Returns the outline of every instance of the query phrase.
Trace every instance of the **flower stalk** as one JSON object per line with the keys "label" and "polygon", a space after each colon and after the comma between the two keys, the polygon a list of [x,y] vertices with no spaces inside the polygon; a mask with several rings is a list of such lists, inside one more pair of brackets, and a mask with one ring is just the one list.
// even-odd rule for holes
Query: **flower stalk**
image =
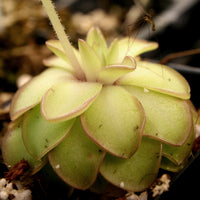
{"label": "flower stalk", "polygon": [[57,13],[56,12],[53,3],[52,4],[51,0],[41,0],[41,1],[48,16],[56,33],[59,40],[72,66],[74,67],[75,75],[79,81],[80,80],[85,81],[85,75],[74,53],[73,48],[70,43],[67,35],[64,30]]}

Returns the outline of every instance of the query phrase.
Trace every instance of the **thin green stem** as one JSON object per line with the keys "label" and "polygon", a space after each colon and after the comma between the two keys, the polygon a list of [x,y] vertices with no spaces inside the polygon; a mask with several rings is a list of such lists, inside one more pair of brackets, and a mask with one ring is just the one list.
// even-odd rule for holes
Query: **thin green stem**
{"label": "thin green stem", "polygon": [[52,4],[51,0],[41,0],[42,3],[52,24],[52,25],[63,48],[67,56],[75,71],[75,73],[76,77],[80,80],[85,80],[85,75],[74,53],[73,48],[70,43],[67,35],[64,30],[64,29],[56,12],[53,3]]}

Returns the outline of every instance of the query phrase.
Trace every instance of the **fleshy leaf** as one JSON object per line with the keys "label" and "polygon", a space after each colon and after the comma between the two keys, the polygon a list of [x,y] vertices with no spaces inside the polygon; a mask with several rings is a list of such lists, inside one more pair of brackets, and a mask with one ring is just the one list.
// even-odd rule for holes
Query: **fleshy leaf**
{"label": "fleshy leaf", "polygon": [[186,159],[190,156],[193,145],[195,138],[194,130],[192,130],[190,135],[186,142],[182,146],[178,147],[175,147],[167,144],[163,144],[163,152],[162,154],[177,165],[181,165],[185,160]]}
{"label": "fleshy leaf", "polygon": [[31,108],[33,107],[41,101],[42,97],[44,94],[51,86],[66,80],[74,79],[74,77],[68,72],[62,69],[51,68],[53,69],[48,69],[46,70],[42,73],[34,78],[26,84],[19,89],[16,93],[13,99],[11,104],[10,115],[12,120],[14,120]]}
{"label": "fleshy leaf", "polygon": [[158,43],[154,42],[151,42],[139,39],[128,37],[119,40],[119,47],[120,51],[119,56],[119,60],[124,60],[122,59],[126,56],[130,56],[135,57],[145,52],[153,50],[157,48],[158,48]]}
{"label": "fleshy leaf", "polygon": [[125,56],[121,64],[121,65],[133,67],[131,68],[135,69],[136,67],[136,62],[134,58],[130,56]]}
{"label": "fleshy leaf", "polygon": [[119,51],[120,51],[118,42],[119,42],[116,38],[111,44],[108,50],[107,60],[106,61],[106,65],[113,65],[119,64],[123,61],[117,58],[119,58]]}
{"label": "fleshy leaf", "polygon": [[17,163],[24,159],[28,162],[33,169],[34,172],[32,173],[36,173],[44,164],[45,162],[45,158],[42,162],[42,160],[38,161],[33,158],[27,151],[24,145],[22,137],[21,124],[22,124],[20,119],[16,121],[12,122],[9,127],[8,131],[4,137],[2,141],[2,154],[4,161],[7,165],[12,167],[13,166]]}
{"label": "fleshy leaf", "polygon": [[42,100],[42,112],[45,118],[50,121],[53,121],[68,120],[77,116],[84,112],[92,103],[96,98],[100,92],[102,87],[103,86],[99,83],[85,82],[77,82],[73,81],[69,82],[65,82],[61,83],[54,86],[50,89],[48,91],[44,96]]}
{"label": "fleshy leaf", "polygon": [[47,43],[46,44],[49,49],[56,55],[64,60],[68,63],[69,63],[69,60],[66,54],[65,53],[63,48],[59,40],[49,40],[45,42]]}
{"label": "fleshy leaf", "polygon": [[181,146],[187,139],[192,129],[192,115],[187,101],[177,98],[163,94],[155,92],[145,89],[133,86],[124,86],[124,88],[137,98],[141,103],[144,108],[146,117],[146,121],[144,131],[144,135],[157,139],[169,144],[176,146]]}
{"label": "fleshy leaf", "polygon": [[81,60],[83,70],[85,73],[86,77],[88,81],[96,81],[97,77],[98,74],[102,67],[102,64],[99,57],[97,55],[95,51],[83,40],[80,40],[79,38],[78,46],[79,44],[79,49]]}
{"label": "fleshy leaf", "polygon": [[100,29],[96,27],[92,27],[89,31],[87,35],[87,37],[86,42],[94,49],[101,61],[104,66],[105,64],[105,56],[107,55],[107,51],[108,51],[106,42],[104,37]]}
{"label": "fleshy leaf", "polygon": [[105,66],[100,72],[98,77],[98,81],[105,84],[112,84],[121,77],[127,74],[128,73],[132,72],[136,67],[136,65],[135,60],[131,57],[125,57],[121,64],[119,65],[113,65]]}
{"label": "fleshy leaf", "polygon": [[81,126],[80,119],[78,118],[75,123],[71,131],[59,145],[55,148],[48,154],[50,163],[53,168],[58,175],[63,180],[68,184],[76,188],[84,190],[89,188],[94,182],[96,178],[101,164],[105,156],[105,152],[91,140],[87,136],[84,132]]}
{"label": "fleshy leaf", "polygon": [[23,122],[22,135],[23,133],[23,139],[25,146],[28,151],[34,158],[38,160],[40,159],[48,152],[61,142],[64,138],[69,132],[73,124],[74,120],[70,120],[62,122],[49,122],[44,119],[41,113],[40,108],[40,104],[39,104],[25,114]]}
{"label": "fleshy leaf", "polygon": [[64,60],[59,57],[55,56],[53,56],[49,58],[43,60],[44,65],[49,67],[53,67],[60,68],[64,69],[73,74],[74,72],[74,70],[72,66]]}
{"label": "fleshy leaf", "polygon": [[46,44],[49,49],[56,55],[64,60],[68,63],[69,63],[69,60],[63,49],[63,48],[59,40],[48,40],[50,41],[46,41]]}
{"label": "fleshy leaf", "polygon": [[112,84],[118,79],[122,76],[133,71],[134,69],[132,67],[119,65],[109,65],[111,66],[107,66],[99,73],[98,80],[100,82],[106,84]]}
{"label": "fleshy leaf", "polygon": [[[56,55],[62,59],[70,65],[70,62],[59,40],[50,40],[46,42],[47,47]],[[73,48],[74,53],[79,63],[80,63],[80,56],[78,51],[76,50],[78,49]]]}
{"label": "fleshy leaf", "polygon": [[147,138],[143,137],[141,144],[139,148],[135,154],[129,159],[121,159],[113,156],[109,154],[107,154],[101,166],[100,171],[104,178],[113,184],[125,190],[137,192],[142,191],[150,186],[153,182],[157,176],[160,164],[161,156],[161,146],[160,142]]}
{"label": "fleshy leaf", "polygon": [[144,125],[145,118],[143,109],[141,105],[136,98],[135,98],[128,93],[122,88],[118,86],[104,86],[100,94],[93,104],[81,115],[81,120],[83,128],[90,138],[96,143],[101,146],[107,151],[119,157],[126,158],[130,158],[139,146]]}
{"label": "fleshy leaf", "polygon": [[[113,189],[114,186],[106,180],[103,177],[100,173],[99,173],[94,183],[90,188],[90,191],[96,194],[106,194],[104,193],[109,194],[107,193],[105,193],[109,190],[112,194],[112,190],[109,189]],[[108,187],[110,186],[113,188]]]}
{"label": "fleshy leaf", "polygon": [[122,77],[118,82],[119,85],[131,85],[143,87],[149,89],[166,94],[184,99],[189,99],[190,97],[190,89],[189,85],[183,76],[176,71],[171,68],[164,65],[142,61],[138,61],[140,62],[137,62],[137,67],[134,72],[130,73],[125,76]]}
{"label": "fleshy leaf", "polygon": [[167,158],[166,157],[162,157],[160,168],[168,171],[175,172],[179,172],[184,167],[186,163],[182,163],[181,165],[177,165],[173,162]]}

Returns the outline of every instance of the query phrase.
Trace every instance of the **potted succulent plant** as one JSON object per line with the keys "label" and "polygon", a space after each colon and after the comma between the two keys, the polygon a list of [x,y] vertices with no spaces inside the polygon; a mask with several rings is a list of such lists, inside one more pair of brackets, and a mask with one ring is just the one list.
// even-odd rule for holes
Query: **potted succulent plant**
{"label": "potted succulent plant", "polygon": [[12,167],[23,159],[27,160],[31,168],[31,173],[35,175],[48,161],[54,171],[67,185],[82,190],[94,188],[100,174],[107,182],[127,191],[140,192],[151,186],[158,174],[160,168],[171,171],[176,172],[184,167],[191,153],[195,137],[194,123],[197,118],[197,113],[190,101],[190,87],[184,77],[174,70],[166,66],[141,60],[139,54],[158,48],[157,43],[129,38],[115,39],[110,46],[107,45],[103,35],[98,28],[92,28],[88,33],[85,41],[80,39],[78,43],[78,50],[72,47],[54,10],[52,3],[48,0],[41,0],[46,10],[59,39],[46,42],[47,46],[56,56],[43,61],[49,68],[20,88],[16,93],[11,103],[10,116],[12,121],[7,132],[2,141],[2,152],[4,160],[8,167]]}

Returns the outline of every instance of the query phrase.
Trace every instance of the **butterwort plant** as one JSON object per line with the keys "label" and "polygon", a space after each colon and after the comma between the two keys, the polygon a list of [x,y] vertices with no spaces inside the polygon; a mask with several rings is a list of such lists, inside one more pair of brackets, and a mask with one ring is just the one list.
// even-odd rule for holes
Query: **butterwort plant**
{"label": "butterwort plant", "polygon": [[83,190],[91,188],[99,175],[110,183],[129,191],[142,191],[150,186],[156,178],[160,168],[175,172],[179,171],[186,163],[191,151],[194,140],[194,120],[196,113],[190,101],[190,88],[186,80],[176,71],[166,66],[141,60],[139,54],[158,48],[157,43],[140,40],[131,37],[116,39],[108,46],[102,33],[99,29],[94,27],[90,29],[85,40],[78,39],[78,50],[71,46],[52,4],[50,0],[41,0],[56,32],[59,40],[51,40],[46,42],[48,48],[56,55],[43,61],[49,68],[20,88],[13,97],[10,110],[11,122],[2,143],[2,151],[4,162],[11,167],[24,158],[28,161],[34,174],[38,171],[48,162],[59,177],[70,186]]}

